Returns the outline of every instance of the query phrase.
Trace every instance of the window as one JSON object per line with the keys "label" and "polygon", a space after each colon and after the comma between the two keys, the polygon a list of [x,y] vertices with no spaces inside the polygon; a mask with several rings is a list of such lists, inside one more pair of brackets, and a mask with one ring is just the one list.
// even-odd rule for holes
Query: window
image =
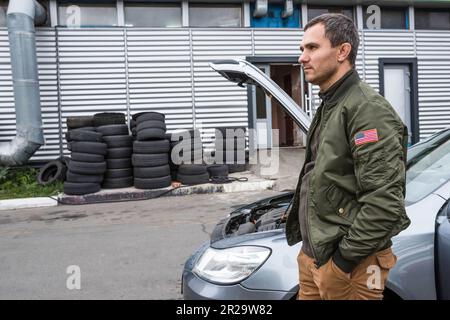
{"label": "window", "polygon": [[[409,29],[409,25],[408,8],[381,7],[380,8],[380,14],[381,12],[380,21],[379,20],[381,29]],[[371,12],[367,13],[368,6],[363,7],[364,23],[364,28],[367,29],[373,29],[367,26],[367,20],[375,13]]]}
{"label": "window", "polygon": [[127,26],[142,27],[181,27],[182,21],[181,4],[156,4],[130,3],[125,3],[125,23]]}
{"label": "window", "polygon": [[353,7],[328,6],[308,6],[308,21],[309,21],[318,16],[322,14],[331,13],[340,13],[345,15],[354,20]]}
{"label": "window", "polygon": [[241,27],[242,23],[242,9],[241,5],[228,5],[224,4],[218,5],[214,5],[190,4],[189,9],[189,22],[190,26],[195,27]]}
{"label": "window", "polygon": [[427,9],[415,8],[415,29],[437,29],[450,30],[450,10],[445,8],[433,9]]}
{"label": "window", "polygon": [[6,20],[7,10],[8,2],[6,1],[0,1],[0,27],[6,27]]}
{"label": "window", "polygon": [[75,27],[92,27],[113,26],[117,26],[117,14],[116,1],[96,1],[95,3],[84,1],[60,1],[58,9],[58,24],[62,26]]}
{"label": "window", "polygon": [[[300,28],[300,11],[298,6],[294,6],[294,12],[291,16],[284,18],[282,17],[282,13],[285,7],[281,4],[277,4],[269,3],[267,15],[263,17],[255,18],[251,13],[251,27],[262,28]],[[251,3],[250,11],[253,13],[255,8],[255,4]]]}

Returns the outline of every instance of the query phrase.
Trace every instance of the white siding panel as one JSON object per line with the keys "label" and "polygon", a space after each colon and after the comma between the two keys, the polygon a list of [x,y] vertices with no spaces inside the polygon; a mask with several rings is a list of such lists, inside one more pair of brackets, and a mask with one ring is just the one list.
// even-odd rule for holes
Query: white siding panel
{"label": "white siding panel", "polygon": [[244,59],[252,54],[252,35],[250,30],[246,29],[192,29],[193,63],[195,102],[195,120],[196,128],[199,128],[202,134],[202,141],[206,150],[211,150],[214,146],[214,128],[219,127],[248,127],[247,94],[247,90],[236,85],[226,80],[209,67],[209,62],[216,60],[235,58],[239,58]]}
{"label": "white siding panel", "polygon": [[419,115],[420,139],[423,139],[435,132],[446,127],[450,126],[450,34],[447,32],[423,31],[416,31],[416,35],[418,66],[419,107]]}
{"label": "white siding panel", "polygon": [[168,132],[178,129],[192,129],[193,125],[192,114],[192,94],[191,75],[190,52],[189,31],[185,29],[166,30],[162,29],[127,29],[127,52],[129,79],[129,91],[130,113],[135,113],[145,111],[153,111],[165,113]]}

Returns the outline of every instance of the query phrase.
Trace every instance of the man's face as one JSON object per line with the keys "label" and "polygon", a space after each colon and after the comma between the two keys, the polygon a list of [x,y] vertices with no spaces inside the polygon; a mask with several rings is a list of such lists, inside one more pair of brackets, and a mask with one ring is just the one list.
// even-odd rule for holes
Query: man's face
{"label": "man's face", "polygon": [[300,49],[302,53],[298,61],[303,65],[306,81],[320,86],[333,76],[337,71],[339,66],[338,59],[338,47],[333,48],[330,41],[325,36],[325,28],[323,24],[319,23],[306,30],[300,45]]}

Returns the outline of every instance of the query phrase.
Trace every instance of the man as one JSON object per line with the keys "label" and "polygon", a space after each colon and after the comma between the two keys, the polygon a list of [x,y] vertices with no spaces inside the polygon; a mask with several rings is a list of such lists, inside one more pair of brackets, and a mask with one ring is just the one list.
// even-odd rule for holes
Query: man
{"label": "man", "polygon": [[389,271],[395,264],[396,258],[391,249],[391,238],[407,227],[410,223],[404,208],[407,130],[398,115],[388,102],[365,83],[361,82],[355,69],[355,63],[359,40],[358,33],[352,20],[341,14],[324,14],[312,20],[306,25],[300,48],[302,52],[299,61],[303,66],[306,80],[319,86],[322,102],[315,115],[308,133],[305,163],[301,171],[286,227],[287,240],[290,246],[303,240],[302,248],[298,257],[300,285],[298,299],[382,299],[384,287]]}

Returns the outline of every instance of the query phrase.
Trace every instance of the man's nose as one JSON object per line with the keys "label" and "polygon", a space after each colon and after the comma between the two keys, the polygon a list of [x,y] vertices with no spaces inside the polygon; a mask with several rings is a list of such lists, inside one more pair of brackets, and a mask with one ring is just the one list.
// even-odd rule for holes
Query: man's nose
{"label": "man's nose", "polygon": [[301,64],[303,64],[307,62],[308,61],[307,56],[304,51],[303,53],[302,51],[302,53],[299,58],[298,61]]}

